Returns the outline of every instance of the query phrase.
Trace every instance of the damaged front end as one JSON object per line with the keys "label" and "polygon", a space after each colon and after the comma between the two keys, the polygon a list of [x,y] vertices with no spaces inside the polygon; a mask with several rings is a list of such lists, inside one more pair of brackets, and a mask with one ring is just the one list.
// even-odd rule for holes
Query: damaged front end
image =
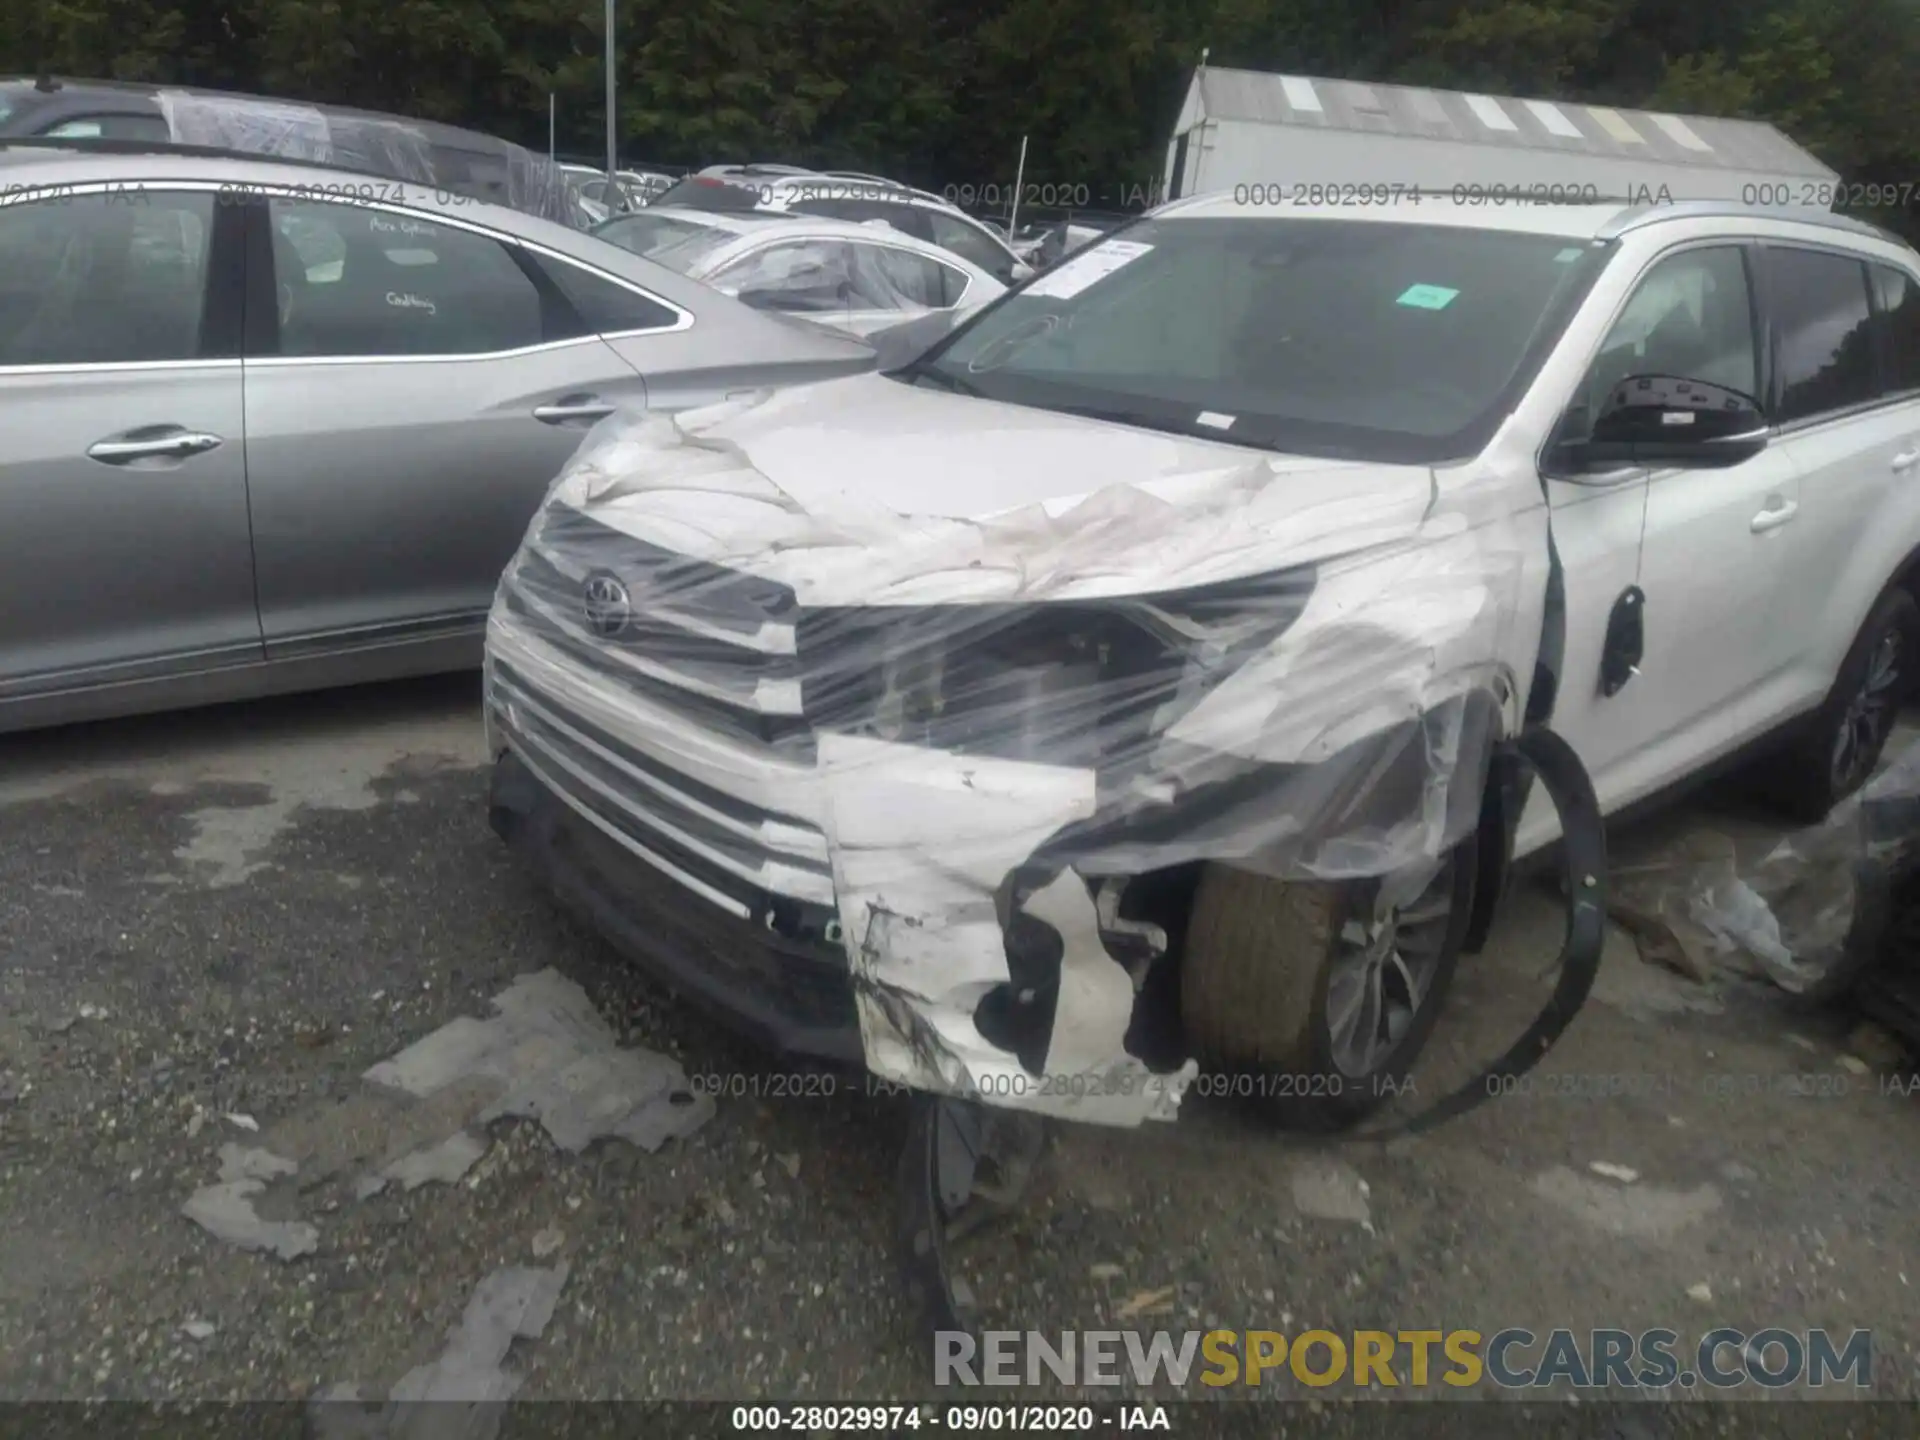
{"label": "damaged front end", "polygon": [[[601,427],[559,480],[502,585],[490,626],[487,687],[499,826],[606,925],[634,885],[655,887],[628,949],[784,1049],[861,1063],[879,1079],[1004,1109],[1124,1126],[1172,1117],[1196,1070],[1176,1002],[1181,896],[1201,868],[1219,865],[1284,881],[1369,881],[1413,896],[1478,826],[1490,756],[1518,727],[1539,638],[1547,562],[1546,515],[1529,477],[1262,456],[1225,446],[1135,439],[1150,473],[976,517],[916,511],[826,477],[860,457],[826,447],[819,418],[885,380],[864,378]],[[730,939],[694,929],[724,917]]]}

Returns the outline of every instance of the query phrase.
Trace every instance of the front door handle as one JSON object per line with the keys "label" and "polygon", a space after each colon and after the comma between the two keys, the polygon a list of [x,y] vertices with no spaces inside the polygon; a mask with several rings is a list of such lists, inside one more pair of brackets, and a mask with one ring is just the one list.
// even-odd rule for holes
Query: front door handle
{"label": "front door handle", "polygon": [[532,412],[534,417],[544,423],[557,425],[580,420],[598,420],[613,414],[617,407],[592,394],[575,394],[565,396],[554,402],[538,406]]}
{"label": "front door handle", "polygon": [[1920,449],[1901,452],[1895,455],[1891,462],[1891,469],[1896,473],[1903,473],[1913,468],[1916,463],[1920,463]]}
{"label": "front door handle", "polygon": [[191,431],[177,425],[145,427],[97,442],[86,451],[89,457],[102,463],[120,465],[143,459],[183,459],[213,450],[223,443],[222,437],[207,432]]}
{"label": "front door handle", "polygon": [[1763,510],[1754,516],[1749,524],[1751,532],[1757,534],[1765,533],[1778,528],[1790,522],[1798,515],[1798,502],[1788,501]]}

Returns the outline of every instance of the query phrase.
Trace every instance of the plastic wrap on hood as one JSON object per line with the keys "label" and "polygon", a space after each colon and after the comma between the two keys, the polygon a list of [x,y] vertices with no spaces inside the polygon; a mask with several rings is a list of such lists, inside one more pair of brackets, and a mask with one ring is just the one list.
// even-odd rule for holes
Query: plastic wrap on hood
{"label": "plastic wrap on hood", "polygon": [[487,137],[380,116],[349,113],[312,105],[161,90],[157,99],[175,142],[326,165],[472,196],[573,226],[579,224],[576,201],[556,166],[520,147]]}
{"label": "plastic wrap on hood", "polygon": [[[891,385],[872,378],[752,397],[697,412],[616,418],[595,429],[556,484],[503,579],[489,630],[490,710],[498,739],[583,803],[615,807],[725,889],[730,877],[832,914],[850,957],[869,1067],[882,1076],[933,1090],[1120,1124],[1172,1114],[1188,1069],[1151,1073],[1122,1043],[1137,979],[1103,945],[1093,899],[1102,882],[1209,860],[1294,879],[1422,876],[1475,829],[1492,745],[1513,727],[1537,640],[1547,521],[1531,476],[1461,485],[1427,467],[1316,460],[1121,434],[1154,473],[1116,482],[1093,426],[1068,450],[1082,470],[1045,501],[975,516],[924,513],[833,477],[858,464],[828,426],[808,427],[839,384]],[[1060,995],[1042,1053],[1018,1056],[980,1029],[981,1006],[1036,966]],[[1041,1087],[1016,1077],[1065,1069],[1084,1083]]]}

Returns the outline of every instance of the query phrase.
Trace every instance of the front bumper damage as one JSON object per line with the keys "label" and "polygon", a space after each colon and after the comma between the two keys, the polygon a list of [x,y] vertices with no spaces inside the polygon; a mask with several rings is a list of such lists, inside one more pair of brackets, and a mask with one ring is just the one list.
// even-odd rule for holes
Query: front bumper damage
{"label": "front bumper damage", "polygon": [[[806,415],[791,391],[698,412],[608,421],[562,474],[502,585],[489,633],[489,726],[511,804],[496,797],[496,824],[654,969],[779,1048],[829,1059],[855,1058],[844,1027],[850,995],[860,1063],[882,1080],[1009,1109],[1124,1126],[1173,1117],[1194,1062],[1129,1049],[1145,987],[1103,904],[1132,878],[1202,861],[1318,879],[1426,873],[1475,829],[1491,749],[1517,726],[1537,646],[1547,563],[1546,516],[1531,476],[1449,477],[1424,469],[1262,459],[1214,446],[1153,478],[976,520],[900,513],[755,463],[761,437]],[[801,986],[819,1005],[738,975],[832,974],[840,957],[847,985]],[[658,900],[622,926],[609,900],[642,867]],[[699,959],[702,906],[734,926],[727,961]],[[534,833],[593,835],[591,867]],[[514,820],[535,811],[560,818],[541,832]]]}

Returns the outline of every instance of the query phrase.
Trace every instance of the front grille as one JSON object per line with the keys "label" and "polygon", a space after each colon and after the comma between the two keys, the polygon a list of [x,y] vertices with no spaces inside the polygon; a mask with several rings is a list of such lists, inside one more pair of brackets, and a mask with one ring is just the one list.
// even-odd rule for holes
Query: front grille
{"label": "front grille", "polygon": [[[813,764],[812,733],[801,710],[790,590],[652,547],[564,507],[551,506],[517,559],[502,586],[502,610],[515,629],[544,649],[544,661],[589,678],[607,692],[633,695],[654,713],[662,745],[645,749],[622,739],[497,653],[490,664],[489,706],[499,734],[543,783],[609,838],[714,904],[785,934],[832,929],[834,893],[825,835],[810,822],[757,803],[748,771],[788,776]],[[702,781],[661,757],[704,747],[741,758],[726,787]]]}
{"label": "front grille", "polygon": [[[505,608],[548,645],[563,651],[574,663],[686,714],[689,722],[811,755],[811,730],[804,721],[791,590],[647,545],[564,507],[553,506],[518,556],[504,588]],[[623,625],[596,629],[587,587],[603,576],[617,583],[627,598]]]}

